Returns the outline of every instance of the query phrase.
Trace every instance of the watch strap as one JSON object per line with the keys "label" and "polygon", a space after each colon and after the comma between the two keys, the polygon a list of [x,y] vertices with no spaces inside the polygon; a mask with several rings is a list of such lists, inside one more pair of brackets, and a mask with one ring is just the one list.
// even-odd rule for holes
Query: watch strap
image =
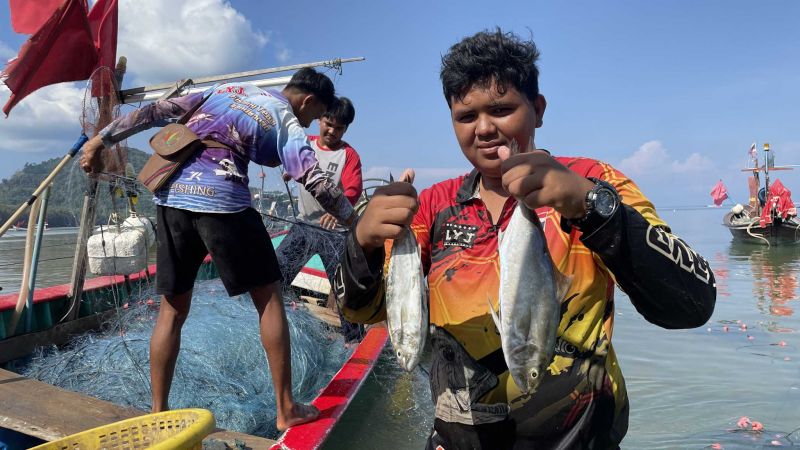
{"label": "watch strap", "polygon": [[[603,180],[591,176],[586,178],[595,183],[595,186],[587,192],[585,200],[586,204],[586,213],[583,217],[576,219],[562,219],[562,230],[566,225],[570,228],[575,227],[583,232],[592,231],[598,228],[608,221],[608,220],[619,208],[620,201],[619,196],[615,188],[610,184]],[[602,188],[612,192],[616,198],[616,204],[610,216],[603,216],[596,211],[595,207],[595,203],[598,193]]]}

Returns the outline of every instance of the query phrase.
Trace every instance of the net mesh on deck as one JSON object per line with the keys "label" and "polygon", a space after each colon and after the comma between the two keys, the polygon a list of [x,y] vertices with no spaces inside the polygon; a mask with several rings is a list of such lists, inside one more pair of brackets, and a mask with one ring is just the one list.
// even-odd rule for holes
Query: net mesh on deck
{"label": "net mesh on deck", "polygon": [[[181,348],[170,394],[170,408],[198,407],[209,409],[214,413],[218,427],[265,437],[277,437],[275,425],[275,396],[264,350],[260,342],[257,313],[248,294],[229,298],[219,279],[196,283],[190,314],[183,328]],[[103,332],[80,336],[62,350],[53,347],[41,349],[17,369],[21,374],[66,389],[83,393],[118,404],[148,411],[151,403],[149,376],[149,340],[157,314],[158,302],[147,302],[147,293],[117,310],[117,314]],[[287,308],[291,339],[293,392],[297,401],[307,402],[313,399],[339,369],[351,350],[347,349],[338,333],[330,329],[303,309]]]}

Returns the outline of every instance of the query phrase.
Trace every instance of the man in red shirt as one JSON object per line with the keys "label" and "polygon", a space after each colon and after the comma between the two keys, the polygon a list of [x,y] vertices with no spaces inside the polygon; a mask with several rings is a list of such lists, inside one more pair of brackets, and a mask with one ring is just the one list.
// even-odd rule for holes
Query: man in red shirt
{"label": "man in red shirt", "polygon": [[[331,283],[343,251],[346,229],[331,214],[327,213],[311,194],[302,187],[298,185],[298,218],[300,223],[294,226],[278,247],[276,251],[280,264],[284,286],[289,286],[303,267],[313,255],[319,254],[323,262],[328,278]],[[319,162],[320,167],[333,182],[338,185],[352,205],[356,204],[363,191],[360,157],[355,149],[341,139],[354,119],[355,111],[352,103],[347,97],[340,97],[335,103],[319,120],[320,136],[309,136],[309,140]],[[341,317],[343,333],[347,341],[359,340],[363,335],[363,326],[349,323]]]}

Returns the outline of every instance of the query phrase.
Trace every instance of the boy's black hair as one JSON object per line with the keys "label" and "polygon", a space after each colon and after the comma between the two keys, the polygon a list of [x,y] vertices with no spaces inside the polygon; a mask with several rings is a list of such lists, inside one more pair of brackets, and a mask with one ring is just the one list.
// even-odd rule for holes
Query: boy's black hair
{"label": "boy's black hair", "polygon": [[335,100],[335,89],[331,80],[325,75],[316,71],[312,68],[307,67],[301,69],[294,73],[285,89],[295,89],[308,94],[312,94],[318,98],[327,108],[331,108]]}
{"label": "boy's black hair", "polygon": [[341,125],[348,126],[354,121],[355,111],[352,102],[346,97],[340,97],[335,100],[333,105],[327,109],[326,113],[321,117],[330,119]]}
{"label": "boy's black hair", "polygon": [[444,95],[449,106],[453,100],[460,101],[472,87],[488,88],[494,80],[500,93],[504,93],[509,84],[525,95],[533,102],[539,94],[538,83],[539,72],[536,62],[540,54],[532,40],[524,41],[512,32],[503,33],[498,27],[495,31],[482,31],[464,39],[452,46],[442,58],[442,65],[440,74]]}

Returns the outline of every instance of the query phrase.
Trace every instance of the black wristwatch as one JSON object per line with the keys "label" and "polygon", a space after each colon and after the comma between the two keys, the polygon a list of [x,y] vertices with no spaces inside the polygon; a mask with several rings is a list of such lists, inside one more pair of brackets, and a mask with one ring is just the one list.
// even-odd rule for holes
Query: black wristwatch
{"label": "black wristwatch", "polygon": [[620,197],[616,190],[611,184],[599,179],[589,177],[588,179],[595,183],[594,187],[587,192],[585,201],[586,213],[584,217],[577,219],[568,219],[567,222],[570,226],[576,227],[582,231],[591,231],[595,230],[604,224],[611,218],[618,208],[620,203]]}

